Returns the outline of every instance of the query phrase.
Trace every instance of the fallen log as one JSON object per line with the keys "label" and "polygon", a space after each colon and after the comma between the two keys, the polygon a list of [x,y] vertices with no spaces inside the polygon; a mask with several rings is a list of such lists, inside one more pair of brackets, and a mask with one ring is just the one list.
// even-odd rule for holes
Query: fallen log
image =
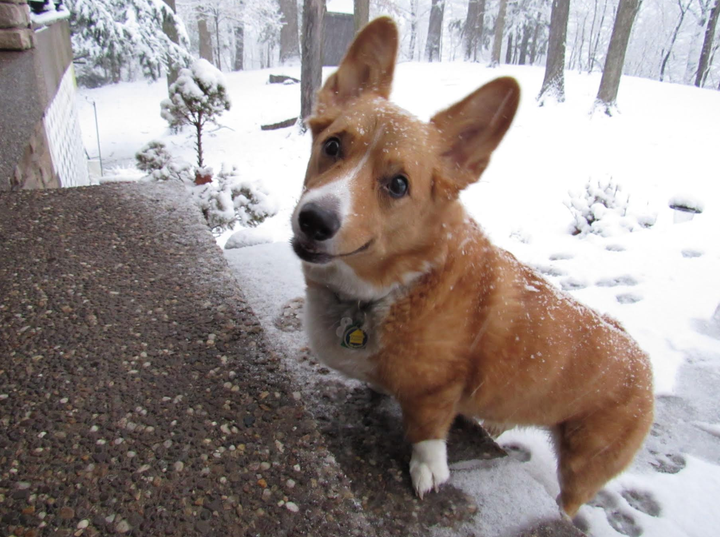
{"label": "fallen log", "polygon": [[269,84],[283,84],[287,82],[295,83],[299,83],[301,81],[296,78],[284,75],[275,75],[269,74]]}
{"label": "fallen log", "polygon": [[297,123],[298,118],[297,117],[289,119],[273,124],[261,125],[261,130],[267,131],[268,130],[275,130],[290,127]]}

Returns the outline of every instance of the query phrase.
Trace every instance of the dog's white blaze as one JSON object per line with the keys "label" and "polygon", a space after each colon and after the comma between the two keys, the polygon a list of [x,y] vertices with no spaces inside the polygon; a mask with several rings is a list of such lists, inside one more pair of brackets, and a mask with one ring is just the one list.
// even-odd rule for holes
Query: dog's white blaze
{"label": "dog's white blaze", "polygon": [[437,488],[448,480],[450,475],[447,460],[446,444],[444,440],[439,440],[427,440],[413,444],[413,448],[410,466],[410,472],[413,485],[418,495],[422,498],[425,493]]}
{"label": "dog's white blaze", "polygon": [[338,204],[338,217],[342,223],[349,212],[351,202],[350,185],[352,181],[353,177],[348,174],[322,186],[309,190],[303,194],[294,212],[292,222],[293,231],[296,235],[300,233],[299,220],[299,215],[302,210],[308,203],[313,202],[323,205],[323,201],[328,202],[336,201]]}
{"label": "dog's white blaze", "polygon": [[345,222],[348,215],[352,213],[353,201],[354,184],[361,171],[366,165],[374,148],[375,148],[379,141],[384,130],[381,126],[378,130],[373,140],[366,150],[357,165],[343,175],[331,182],[316,188],[311,189],[304,193],[299,202],[293,216],[293,231],[298,234],[299,230],[298,215],[306,204],[311,202],[315,202],[322,205],[324,200],[335,200],[339,203],[338,212],[338,216],[342,226]]}

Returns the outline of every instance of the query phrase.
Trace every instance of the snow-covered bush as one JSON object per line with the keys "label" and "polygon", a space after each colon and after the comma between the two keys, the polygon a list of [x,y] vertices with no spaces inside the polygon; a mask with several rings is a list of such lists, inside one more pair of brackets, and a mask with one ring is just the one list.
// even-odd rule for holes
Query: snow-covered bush
{"label": "snow-covered bush", "polygon": [[204,127],[208,122],[215,123],[218,116],[230,108],[231,104],[227,92],[224,76],[219,70],[203,59],[199,59],[192,64],[191,68],[180,70],[177,81],[169,87],[169,99],[164,99],[161,103],[161,115],[169,124],[171,128],[178,130],[184,126],[189,125],[195,128],[197,160],[197,164],[200,169],[204,167],[202,144],[202,132]]}
{"label": "snow-covered bush", "polygon": [[176,180],[182,183],[192,183],[195,176],[194,171],[191,165],[179,159],[175,159],[167,150],[165,145],[159,141],[151,141],[138,152],[135,155],[137,164],[137,168],[147,173],[152,178],[159,181],[172,180]]}
{"label": "snow-covered bush", "polygon": [[137,163],[137,167],[141,170],[147,172],[151,172],[159,170],[165,167],[172,159],[172,157],[166,148],[165,144],[159,141],[152,141],[147,144],[139,151],[135,155]]}
{"label": "snow-covered bush", "polygon": [[[130,0],[124,3],[113,0],[66,0],[71,15],[70,22],[72,45],[78,83],[92,87],[134,78],[137,71],[154,80],[160,77],[165,69],[171,68],[176,70],[188,65],[191,59],[188,49],[189,42],[184,26],[178,16],[161,0]],[[170,38],[164,29],[176,36],[177,44]]]}
{"label": "snow-covered bush", "polygon": [[624,232],[651,227],[656,222],[656,215],[647,210],[640,212],[630,209],[630,196],[624,193],[619,185],[611,178],[595,181],[589,180],[583,192],[569,192],[570,199],[564,202],[573,216],[572,235],[584,235],[590,233],[606,236],[612,236]]}
{"label": "snow-covered bush", "polygon": [[[225,230],[238,226],[247,227],[255,227],[268,217],[274,215],[278,209],[261,187],[255,183],[241,180],[235,167],[228,169],[224,168],[214,177],[211,167],[197,168],[182,160],[172,157],[162,142],[153,141],[144,146],[136,155],[137,167],[148,174],[149,178],[159,181],[175,180],[184,186],[195,204],[200,208],[213,233],[218,234]],[[206,182],[199,182],[198,177],[208,178]]]}
{"label": "snow-covered bush", "polygon": [[235,167],[228,170],[224,169],[215,176],[212,182],[203,185],[195,186],[191,189],[193,197],[201,209],[210,227],[216,234],[239,225],[245,227],[255,227],[277,211],[276,207],[267,194],[260,186],[249,181],[242,181],[238,175]]}

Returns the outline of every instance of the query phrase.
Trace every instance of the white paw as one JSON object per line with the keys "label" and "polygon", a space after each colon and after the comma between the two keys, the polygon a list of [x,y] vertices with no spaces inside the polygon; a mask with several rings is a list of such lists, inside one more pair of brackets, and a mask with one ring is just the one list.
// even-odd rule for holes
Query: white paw
{"label": "white paw", "polygon": [[426,440],[413,445],[413,450],[410,465],[410,472],[413,485],[418,496],[422,499],[425,494],[431,490],[437,491],[440,485],[446,482],[449,478],[449,469],[447,464],[446,445],[444,440]]}

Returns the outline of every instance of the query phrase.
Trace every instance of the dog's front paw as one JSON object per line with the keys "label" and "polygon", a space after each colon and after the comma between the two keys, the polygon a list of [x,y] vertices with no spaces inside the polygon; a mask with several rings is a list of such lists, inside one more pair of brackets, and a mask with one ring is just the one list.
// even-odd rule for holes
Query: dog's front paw
{"label": "dog's front paw", "polygon": [[433,489],[437,491],[438,487],[449,479],[449,469],[447,463],[446,445],[444,440],[426,440],[413,445],[413,450],[410,465],[410,473],[414,489],[421,500],[426,493]]}

